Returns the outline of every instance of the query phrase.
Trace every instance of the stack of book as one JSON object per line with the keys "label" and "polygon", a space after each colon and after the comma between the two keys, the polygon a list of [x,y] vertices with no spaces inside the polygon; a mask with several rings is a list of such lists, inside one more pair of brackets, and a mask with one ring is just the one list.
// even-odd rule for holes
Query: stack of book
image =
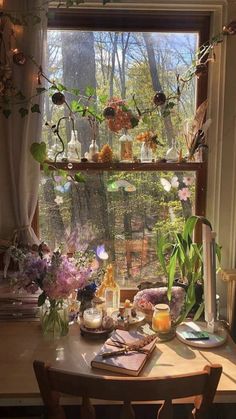
{"label": "stack of book", "polygon": [[9,320],[20,321],[28,319],[29,320],[38,320],[39,316],[39,312],[37,303],[38,299],[38,294],[30,294],[26,292],[15,292],[9,282],[9,280],[0,279],[0,321]]}
{"label": "stack of book", "polygon": [[[118,355],[117,351],[121,350],[127,345],[142,341],[144,337],[143,335],[135,331],[117,330],[113,332],[111,337],[104,344],[99,352],[91,362],[92,368],[97,368],[115,372],[120,374],[124,374],[132,376],[138,376],[147,361],[154,350],[156,346],[156,341],[155,339],[146,345],[142,347],[140,352],[138,351],[129,351],[122,353]],[[113,342],[120,342],[125,344],[120,346],[115,346]],[[109,356],[106,355],[109,353]]]}

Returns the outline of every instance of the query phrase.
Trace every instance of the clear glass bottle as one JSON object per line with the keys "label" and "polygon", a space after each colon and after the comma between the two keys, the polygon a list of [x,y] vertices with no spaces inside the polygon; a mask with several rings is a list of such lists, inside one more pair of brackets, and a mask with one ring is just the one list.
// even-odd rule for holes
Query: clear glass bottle
{"label": "clear glass bottle", "polygon": [[93,139],[89,147],[89,153],[88,155],[89,161],[95,161],[96,159],[97,154],[98,156],[99,149],[95,139]]}
{"label": "clear glass bottle", "polygon": [[141,152],[140,159],[141,157],[141,162],[151,162],[153,157],[152,149],[144,142],[143,142],[141,146]]}
{"label": "clear glass bottle", "polygon": [[170,309],[168,305],[166,304],[158,304],[154,306],[154,311],[152,319],[152,329],[157,332],[162,333],[167,333],[170,331],[171,327],[171,322]]}
{"label": "clear glass bottle", "polygon": [[133,160],[133,141],[132,137],[125,132],[119,139],[120,143],[120,161],[123,162],[132,162]]}
{"label": "clear glass bottle", "polygon": [[172,144],[171,148],[168,149],[166,153],[166,160],[170,162],[177,162],[179,158],[179,155],[178,150],[176,146],[176,140],[174,139],[172,139]]}
{"label": "clear glass bottle", "polygon": [[68,160],[73,161],[80,161],[81,157],[81,143],[80,143],[78,138],[78,134],[76,130],[72,130],[71,133],[71,138],[67,146],[67,156]]}
{"label": "clear glass bottle", "polygon": [[120,305],[120,288],[116,282],[112,282],[114,283],[106,287],[105,294],[105,301],[106,309],[111,309],[118,310]]}

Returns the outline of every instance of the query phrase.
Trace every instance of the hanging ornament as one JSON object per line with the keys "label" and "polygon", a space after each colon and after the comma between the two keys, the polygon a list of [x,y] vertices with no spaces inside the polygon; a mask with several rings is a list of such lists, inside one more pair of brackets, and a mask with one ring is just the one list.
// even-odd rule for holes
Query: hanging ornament
{"label": "hanging ornament", "polygon": [[226,35],[235,35],[236,33],[236,21],[231,21],[231,22],[224,26],[223,29],[223,34]]}
{"label": "hanging ornament", "polygon": [[115,109],[113,107],[109,106],[107,106],[103,111],[103,115],[105,118],[106,119],[113,119],[115,116]]}
{"label": "hanging ornament", "polygon": [[52,102],[56,105],[60,106],[60,105],[64,104],[65,100],[65,98],[64,94],[61,93],[61,92],[57,92],[53,94],[52,97]]}
{"label": "hanging ornament", "polygon": [[204,63],[199,63],[201,64],[197,64],[196,67],[195,71],[195,75],[199,78],[202,76],[207,74],[207,65]]}
{"label": "hanging ornament", "polygon": [[156,92],[153,98],[153,101],[156,106],[160,106],[165,104],[166,100],[166,96],[163,92],[159,91],[161,92]]}
{"label": "hanging ornament", "polygon": [[26,57],[23,52],[18,52],[20,51],[17,50],[13,51],[13,62],[18,65],[24,65],[26,62]]}

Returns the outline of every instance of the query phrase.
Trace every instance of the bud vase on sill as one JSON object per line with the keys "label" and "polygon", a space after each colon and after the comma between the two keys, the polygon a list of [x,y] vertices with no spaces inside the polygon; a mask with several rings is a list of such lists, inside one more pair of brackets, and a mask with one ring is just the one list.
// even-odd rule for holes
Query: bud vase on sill
{"label": "bud vase on sill", "polygon": [[67,335],[69,330],[69,323],[68,308],[66,304],[62,301],[51,300],[47,300],[40,308],[41,309],[40,316],[41,325],[44,335],[51,338],[58,338]]}
{"label": "bud vase on sill", "polygon": [[152,150],[150,146],[144,142],[143,142],[141,146],[141,153],[140,158],[142,163],[148,162],[152,162],[152,159],[153,155]]}

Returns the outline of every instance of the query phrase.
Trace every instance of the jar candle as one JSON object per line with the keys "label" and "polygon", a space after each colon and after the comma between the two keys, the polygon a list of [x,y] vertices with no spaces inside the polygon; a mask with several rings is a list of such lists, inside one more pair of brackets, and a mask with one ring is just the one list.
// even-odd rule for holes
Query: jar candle
{"label": "jar candle", "polygon": [[171,322],[170,309],[168,305],[166,304],[158,304],[154,307],[154,311],[152,321],[152,329],[157,332],[164,333],[166,333],[170,331],[171,327]]}
{"label": "jar candle", "polygon": [[86,310],[85,309],[83,316],[84,326],[87,328],[92,329],[96,329],[100,327],[102,323],[102,313],[101,311],[94,308],[90,308]]}

